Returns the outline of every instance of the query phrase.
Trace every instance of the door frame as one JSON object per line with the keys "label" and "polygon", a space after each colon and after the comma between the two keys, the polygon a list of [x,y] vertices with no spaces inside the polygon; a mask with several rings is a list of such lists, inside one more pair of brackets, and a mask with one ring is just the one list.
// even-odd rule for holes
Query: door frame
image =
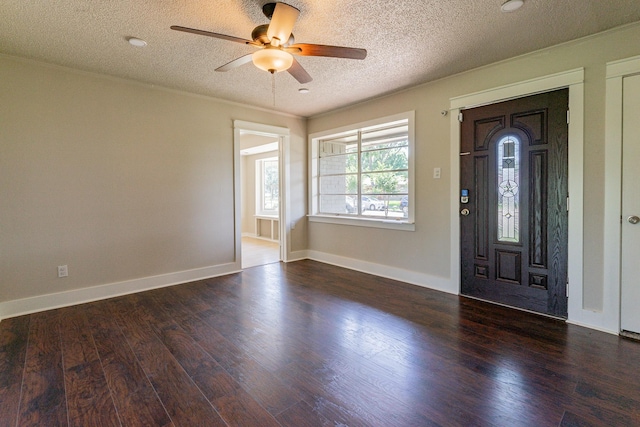
{"label": "door frame", "polygon": [[622,262],[621,251],[622,181],[622,153],[623,81],[624,77],[640,73],[640,56],[606,63],[605,150],[605,186],[604,209],[604,251],[607,255],[604,260],[604,307],[610,311],[610,322],[616,334],[620,332],[621,324],[621,272]]}
{"label": "door frame", "polygon": [[450,156],[451,178],[450,210],[451,236],[450,273],[452,291],[460,294],[461,277],[460,262],[459,197],[460,191],[460,123],[457,116],[463,109],[472,108],[564,88],[569,88],[569,101],[570,119],[568,137],[569,152],[568,167],[568,187],[570,199],[568,225],[568,322],[587,326],[611,332],[600,316],[591,316],[592,311],[583,309],[583,207],[584,141],[584,68],[579,68],[515,83],[450,99],[450,121],[451,151]]}
{"label": "door frame", "polygon": [[289,226],[290,208],[288,203],[290,192],[289,168],[290,160],[290,132],[288,128],[238,120],[234,120],[234,195],[235,239],[235,263],[238,269],[241,270],[241,235],[242,231],[241,222],[241,157],[240,148],[241,133],[245,132],[253,134],[278,137],[279,185],[279,237],[280,259],[284,262],[288,262],[290,255],[289,251],[290,245],[290,231]]}
{"label": "door frame", "polygon": [[[464,110],[461,131],[459,164],[461,185],[469,194],[468,205],[460,204],[459,209],[469,208],[473,214],[466,217],[460,215],[461,275],[460,288],[463,295],[563,319],[567,318],[568,312],[566,292],[567,274],[568,213],[566,207],[568,191],[568,129],[567,118],[569,90],[566,88]],[[515,184],[516,189],[509,200],[506,187],[503,198],[498,187],[503,179]],[[507,224],[499,219],[504,209],[516,215]],[[507,232],[504,238],[497,238],[500,230]],[[512,149],[507,151],[507,140],[511,141]],[[510,157],[510,166],[505,163],[505,156]],[[499,149],[504,141],[504,150]]]}

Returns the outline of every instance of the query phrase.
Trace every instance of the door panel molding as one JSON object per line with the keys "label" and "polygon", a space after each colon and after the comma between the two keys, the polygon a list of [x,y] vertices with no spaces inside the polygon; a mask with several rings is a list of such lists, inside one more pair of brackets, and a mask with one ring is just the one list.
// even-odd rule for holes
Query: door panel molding
{"label": "door panel molding", "polygon": [[547,139],[547,132],[548,128],[547,117],[544,110],[538,110],[520,114],[516,114],[512,116],[512,121],[511,126],[519,129],[528,134],[529,140],[531,141],[531,145],[537,145],[544,144]]}
{"label": "door panel molding", "polygon": [[547,225],[546,216],[537,214],[541,212],[547,212],[547,198],[544,196],[546,192],[548,179],[547,174],[547,151],[538,152],[532,151],[529,158],[529,220],[529,262],[530,266],[546,269],[548,265],[547,258]]}
{"label": "door panel molding", "polygon": [[569,88],[569,108],[571,112],[571,120],[569,124],[569,193],[571,197],[571,209],[569,213],[568,262],[569,292],[568,322],[585,325],[595,329],[611,332],[615,330],[603,315],[583,308],[583,171],[584,151],[583,147],[584,135],[584,68],[579,68],[559,73],[457,97],[450,98],[450,143],[451,191],[450,198],[451,226],[450,283],[451,291],[460,293],[460,280],[461,276],[460,263],[459,201],[460,187],[460,126],[458,115],[462,109],[470,108],[563,88]]}
{"label": "door panel molding", "polygon": [[605,184],[604,207],[604,251],[607,255],[604,260],[604,275],[607,279],[604,284],[603,308],[608,324],[617,334],[620,330],[621,276],[621,252],[620,248],[621,236],[620,220],[622,213],[621,209],[622,197],[622,128],[623,106],[623,77],[640,73],[640,56],[606,63],[605,144]]}
{"label": "door panel molding", "polygon": [[496,280],[517,285],[522,285],[521,281],[522,273],[521,275],[522,258],[521,253],[517,251],[512,251],[501,249],[495,249],[495,262]]}
{"label": "door panel molding", "polygon": [[474,135],[486,133],[486,138],[483,139],[483,141],[474,140],[474,149],[477,151],[484,151],[488,150],[489,143],[495,134],[505,128],[505,117],[503,116],[480,120],[475,125],[475,130]]}
{"label": "door panel molding", "polygon": [[[474,213],[475,217],[474,224],[488,224],[489,195],[486,190],[487,186],[489,172],[488,167],[489,161],[488,156],[479,156],[474,158],[474,181],[480,184],[475,187],[476,192],[473,196],[476,203],[476,208]],[[489,234],[487,226],[481,228],[483,229],[476,228],[474,233],[475,239],[475,258],[479,260],[489,260]],[[477,191],[484,191],[481,195]]]}

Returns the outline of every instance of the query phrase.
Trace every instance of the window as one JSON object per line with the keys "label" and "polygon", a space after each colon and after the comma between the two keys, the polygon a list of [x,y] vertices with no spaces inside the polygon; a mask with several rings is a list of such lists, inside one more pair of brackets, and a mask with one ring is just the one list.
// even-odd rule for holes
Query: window
{"label": "window", "polygon": [[278,215],[279,203],[279,184],[278,157],[261,159],[256,160],[256,214],[261,215]]}
{"label": "window", "polygon": [[[413,121],[414,113],[410,112],[319,134],[311,135],[311,221],[348,223],[388,228],[412,228],[413,218]],[[393,223],[401,227],[388,226]]]}

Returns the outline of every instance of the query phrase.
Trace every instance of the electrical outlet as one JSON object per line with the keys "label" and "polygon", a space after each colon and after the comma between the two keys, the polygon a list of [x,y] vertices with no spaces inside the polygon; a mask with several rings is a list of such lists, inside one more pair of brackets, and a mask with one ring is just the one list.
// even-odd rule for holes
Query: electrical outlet
{"label": "electrical outlet", "polygon": [[58,266],[58,277],[60,278],[69,276],[68,275],[68,266],[66,265],[60,265],[62,266]]}
{"label": "electrical outlet", "polygon": [[438,168],[434,168],[433,173],[433,178],[435,179],[439,179],[441,176],[441,168],[437,167]]}

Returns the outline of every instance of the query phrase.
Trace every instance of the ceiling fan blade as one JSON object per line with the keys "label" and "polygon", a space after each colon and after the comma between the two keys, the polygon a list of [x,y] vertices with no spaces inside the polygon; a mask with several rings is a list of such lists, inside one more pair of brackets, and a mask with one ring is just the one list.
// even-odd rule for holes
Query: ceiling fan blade
{"label": "ceiling fan blade", "polygon": [[248,54],[235,59],[234,60],[215,69],[215,71],[221,72],[225,72],[231,69],[236,68],[252,61],[252,54]]}
{"label": "ceiling fan blade", "polygon": [[283,3],[276,3],[276,5],[268,28],[267,35],[272,44],[279,46],[284,44],[288,41],[296,21],[300,12],[297,8]]}
{"label": "ceiling fan blade", "polygon": [[202,35],[216,38],[235,42],[244,44],[248,44],[260,46],[253,41],[232,36],[202,30],[185,27],[175,25],[170,27],[173,30]]}
{"label": "ceiling fan blade", "polygon": [[366,58],[367,52],[365,49],[345,47],[313,44],[297,43],[290,46],[285,49],[291,53],[303,56],[314,56],[331,57],[353,59],[359,59],[361,60]]}
{"label": "ceiling fan blade", "polygon": [[292,66],[287,70],[299,83],[304,84],[312,81],[312,78],[294,57]]}

